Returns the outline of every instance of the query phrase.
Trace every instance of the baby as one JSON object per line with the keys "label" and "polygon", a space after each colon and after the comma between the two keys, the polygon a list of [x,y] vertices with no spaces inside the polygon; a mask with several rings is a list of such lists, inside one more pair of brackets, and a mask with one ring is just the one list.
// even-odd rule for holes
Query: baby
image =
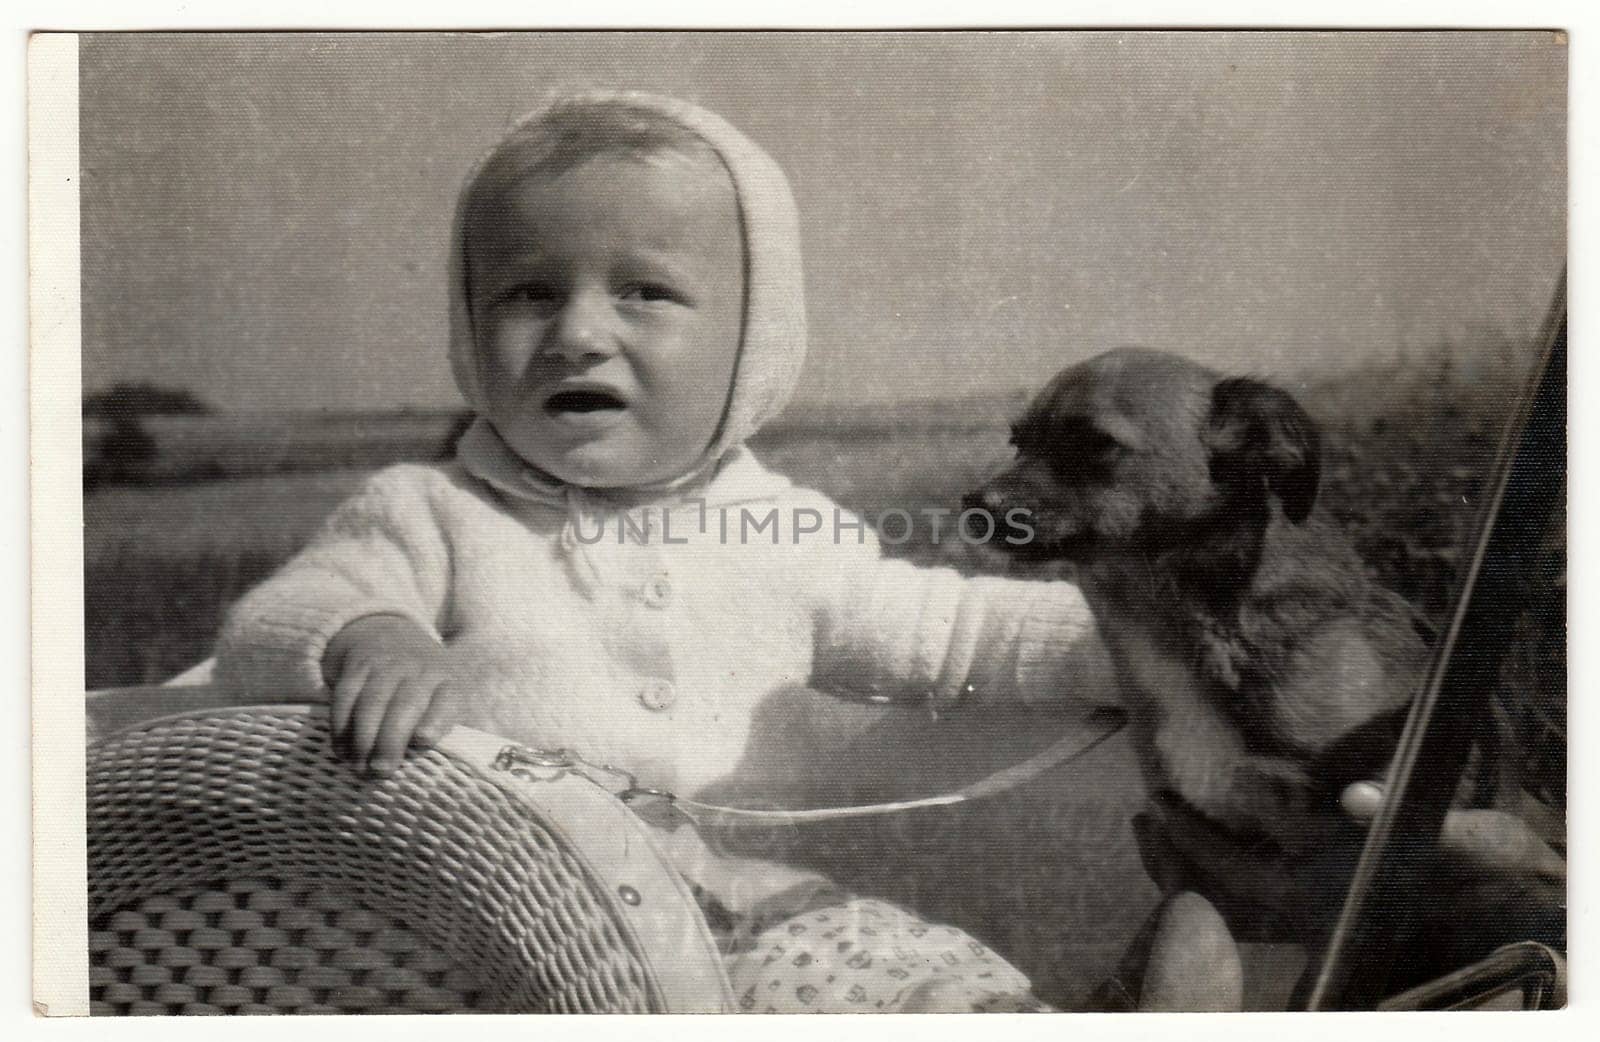
{"label": "baby", "polygon": [[[377,473],[282,571],[246,596],[232,612],[218,649],[218,679],[247,691],[331,700],[334,726],[352,756],[378,775],[396,768],[408,745],[430,745],[455,723],[634,770],[641,783],[693,797],[721,779],[759,776],[760,705],[798,684],[937,706],[974,698],[1042,703],[1107,698],[1112,685],[1089,611],[1072,585],[962,577],[881,557],[873,532],[827,499],[766,470],[742,444],[785,405],[799,374],[806,344],[798,228],[789,185],[772,158],[716,115],[681,101],[645,95],[592,93],[566,97],[522,123],[469,175],[458,201],[450,254],[451,358],[456,381],[477,415],[449,466],[400,465]],[[971,937],[883,903],[849,897],[798,871],[714,855],[687,827],[665,836],[679,870],[742,924],[724,940],[736,996],[747,1010],[952,1010],[1035,1007],[1024,976]],[[748,526],[777,508],[779,518],[822,517],[823,530],[809,537]]]}

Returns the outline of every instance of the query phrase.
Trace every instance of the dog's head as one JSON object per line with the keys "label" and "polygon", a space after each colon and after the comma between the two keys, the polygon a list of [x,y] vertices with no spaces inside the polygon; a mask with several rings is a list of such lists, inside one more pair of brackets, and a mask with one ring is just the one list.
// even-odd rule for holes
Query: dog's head
{"label": "dog's head", "polygon": [[1029,556],[1086,560],[1099,555],[1164,549],[1207,543],[1215,532],[1254,528],[1256,540],[1269,521],[1273,500],[1291,523],[1305,521],[1316,498],[1320,466],[1320,440],[1315,424],[1289,394],[1250,378],[1228,378],[1176,356],[1145,350],[1120,348],[1064,370],[1043,390],[1013,429],[1016,462],[967,498],[967,505],[1001,518],[1016,510],[1028,511],[1033,536],[1009,548]]}

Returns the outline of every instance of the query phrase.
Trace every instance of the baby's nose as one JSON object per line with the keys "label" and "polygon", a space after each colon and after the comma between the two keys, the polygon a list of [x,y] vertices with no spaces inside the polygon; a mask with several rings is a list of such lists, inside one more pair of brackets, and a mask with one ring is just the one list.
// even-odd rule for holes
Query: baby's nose
{"label": "baby's nose", "polygon": [[604,357],[614,353],[614,339],[611,323],[613,316],[607,300],[596,294],[583,293],[570,296],[559,311],[548,338],[551,352],[573,360],[590,357]]}

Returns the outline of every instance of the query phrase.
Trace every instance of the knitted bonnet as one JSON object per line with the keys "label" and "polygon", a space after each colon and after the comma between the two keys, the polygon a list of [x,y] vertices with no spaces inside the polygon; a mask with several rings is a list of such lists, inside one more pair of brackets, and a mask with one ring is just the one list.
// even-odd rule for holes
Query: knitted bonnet
{"label": "knitted bonnet", "polygon": [[799,229],[794,201],[785,174],[771,157],[720,116],[680,99],[635,92],[594,91],[566,95],[521,120],[504,139],[473,166],[458,197],[448,260],[450,351],[454,376],[461,393],[482,418],[487,405],[480,383],[468,290],[465,251],[465,225],[473,189],[492,159],[557,108],[569,113],[586,105],[611,106],[622,105],[663,115],[703,140],[718,156],[731,178],[741,217],[745,269],[743,323],[733,380],[724,414],[702,463],[713,463],[741,444],[781,411],[793,391],[803,363],[806,339]]}

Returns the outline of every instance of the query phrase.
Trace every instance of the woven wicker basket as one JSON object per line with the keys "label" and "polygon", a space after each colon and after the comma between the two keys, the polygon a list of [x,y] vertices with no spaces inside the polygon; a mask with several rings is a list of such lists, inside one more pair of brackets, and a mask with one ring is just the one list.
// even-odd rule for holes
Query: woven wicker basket
{"label": "woven wicker basket", "polygon": [[610,793],[578,774],[556,770],[539,779],[513,776],[493,766],[503,740],[458,728],[438,750],[410,756],[399,771],[382,781],[360,777],[334,755],[324,711],[298,705],[204,710],[136,725],[89,747],[88,822],[91,1005],[94,1013],[551,1011],[706,1012],[731,1008],[716,949],[686,885],[663,860],[647,828]]}

